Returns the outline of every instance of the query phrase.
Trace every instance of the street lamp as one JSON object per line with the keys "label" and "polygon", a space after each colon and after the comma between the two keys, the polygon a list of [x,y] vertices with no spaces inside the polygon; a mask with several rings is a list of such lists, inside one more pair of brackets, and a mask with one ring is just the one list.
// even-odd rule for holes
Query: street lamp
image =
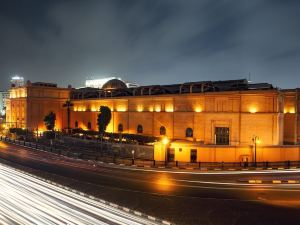
{"label": "street lamp", "polygon": [[131,154],[132,152],[132,165],[134,165],[134,156],[135,150],[132,150]]}
{"label": "street lamp", "polygon": [[259,138],[258,136],[254,136],[252,139],[252,140],[254,144],[254,164],[256,167],[257,159],[256,161],[257,153],[256,155],[257,151],[256,153],[257,149],[257,144],[260,143]]}
{"label": "street lamp", "polygon": [[169,142],[169,139],[165,136],[162,141],[163,145],[164,145],[165,155],[165,167],[167,164],[167,146]]}
{"label": "street lamp", "polygon": [[167,145],[169,143],[169,139],[166,137],[164,137],[164,139],[162,141],[164,145]]}

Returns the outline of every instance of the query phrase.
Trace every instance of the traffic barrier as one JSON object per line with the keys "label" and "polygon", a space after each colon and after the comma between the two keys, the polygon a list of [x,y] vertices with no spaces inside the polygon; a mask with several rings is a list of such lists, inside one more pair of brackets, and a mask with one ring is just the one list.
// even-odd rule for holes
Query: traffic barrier
{"label": "traffic barrier", "polygon": [[151,216],[148,216],[148,219],[151,220],[156,221],[156,218]]}
{"label": "traffic barrier", "polygon": [[142,213],[137,211],[134,211],[134,214],[140,216],[142,216]]}
{"label": "traffic barrier", "polygon": [[275,184],[281,184],[283,182],[280,180],[272,180],[272,183]]}
{"label": "traffic barrier", "polygon": [[113,203],[109,203],[109,205],[115,208],[118,208],[118,205]]}

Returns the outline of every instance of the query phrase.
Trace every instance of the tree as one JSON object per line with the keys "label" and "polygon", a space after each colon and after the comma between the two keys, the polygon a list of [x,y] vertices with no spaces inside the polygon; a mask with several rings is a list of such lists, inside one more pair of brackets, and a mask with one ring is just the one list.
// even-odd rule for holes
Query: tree
{"label": "tree", "polygon": [[56,119],[56,115],[55,113],[51,111],[48,115],[46,115],[44,119],[44,123],[48,131],[54,131],[55,123]]}
{"label": "tree", "polygon": [[105,106],[101,106],[100,109],[100,113],[98,114],[97,123],[99,132],[102,137],[111,119],[111,111],[109,107]]}
{"label": "tree", "polygon": [[67,132],[71,131],[70,130],[70,114],[71,108],[73,105],[73,103],[69,100],[67,100],[63,105],[64,108],[67,108],[67,129],[68,131]]}

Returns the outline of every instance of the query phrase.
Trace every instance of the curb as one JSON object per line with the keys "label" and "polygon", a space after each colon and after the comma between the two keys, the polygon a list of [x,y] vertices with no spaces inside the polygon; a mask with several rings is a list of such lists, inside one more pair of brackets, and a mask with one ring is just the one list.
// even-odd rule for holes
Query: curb
{"label": "curb", "polygon": [[300,182],[300,180],[250,180],[246,181],[239,181],[242,182],[248,182],[250,184],[299,184]]}

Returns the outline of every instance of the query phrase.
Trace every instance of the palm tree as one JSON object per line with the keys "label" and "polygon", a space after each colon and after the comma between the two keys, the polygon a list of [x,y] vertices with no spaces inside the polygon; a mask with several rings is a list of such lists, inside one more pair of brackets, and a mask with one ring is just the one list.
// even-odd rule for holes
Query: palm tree
{"label": "palm tree", "polygon": [[70,101],[72,100],[67,100],[63,105],[64,108],[67,108],[67,132],[71,131],[70,130],[70,115],[71,107],[74,106],[72,102]]}

